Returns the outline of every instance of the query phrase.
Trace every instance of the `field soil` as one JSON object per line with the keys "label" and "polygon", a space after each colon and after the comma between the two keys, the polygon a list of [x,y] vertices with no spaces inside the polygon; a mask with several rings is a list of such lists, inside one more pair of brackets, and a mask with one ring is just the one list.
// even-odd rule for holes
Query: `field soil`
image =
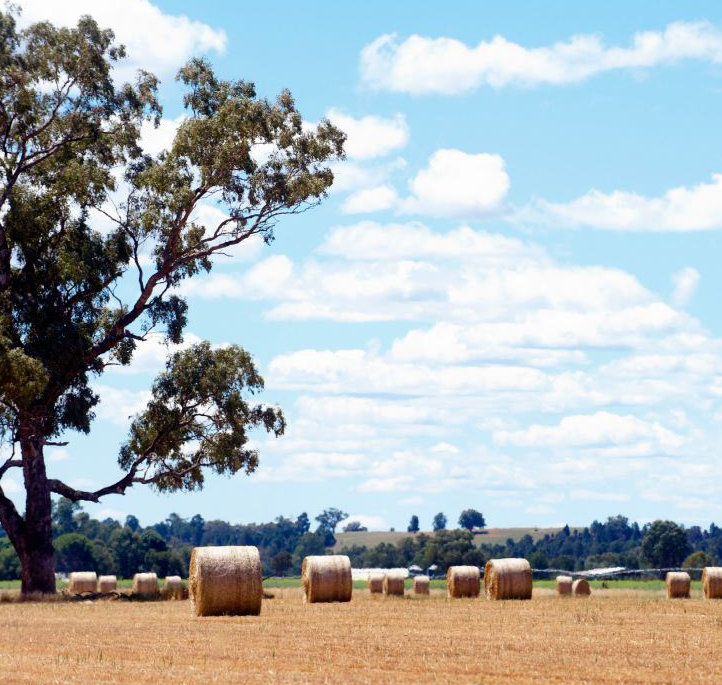
{"label": "field soil", "polygon": [[[333,550],[338,551],[341,547],[355,545],[362,545],[370,548],[381,543],[388,543],[395,544],[404,538],[413,537],[418,534],[399,531],[388,532],[382,531],[360,531],[362,532],[336,533],[337,542]],[[490,528],[481,533],[474,534],[474,541],[477,546],[483,543],[488,544],[505,544],[508,538],[518,541],[528,533],[535,541],[544,537],[544,535],[558,532],[562,528]],[[425,535],[434,536],[435,532],[424,532]]]}
{"label": "field soil", "polygon": [[535,587],[533,600],[524,602],[492,602],[481,599],[448,600],[442,591],[434,590],[429,599],[371,597],[366,590],[355,590],[352,603],[304,605],[299,589],[276,589],[274,599],[264,600],[261,617],[194,618],[188,601],[139,603],[111,602],[0,603],[0,681],[5,685],[20,683],[103,683],[123,685],[273,683],[423,684],[427,683],[517,685],[568,684],[719,684],[722,680],[722,601],[703,601],[696,586],[691,600],[666,600],[661,591],[601,590],[588,599],[555,597],[552,590]]}

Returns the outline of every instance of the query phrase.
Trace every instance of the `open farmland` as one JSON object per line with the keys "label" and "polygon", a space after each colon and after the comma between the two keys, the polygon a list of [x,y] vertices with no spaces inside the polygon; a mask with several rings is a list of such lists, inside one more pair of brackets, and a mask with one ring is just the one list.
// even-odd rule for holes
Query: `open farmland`
{"label": "open farmland", "polygon": [[[370,548],[382,543],[396,544],[402,539],[419,535],[403,531],[359,531],[361,532],[336,533],[336,543],[333,549],[337,551],[345,546],[360,545]],[[521,527],[523,528],[490,528],[481,533],[476,533],[473,540],[477,546],[481,544],[505,544],[508,538],[518,541],[526,535],[530,535],[534,541],[544,537],[544,535],[559,532],[562,528]],[[435,532],[423,532],[424,535],[435,536]]]}
{"label": "open farmland", "polygon": [[274,599],[264,601],[261,617],[193,618],[188,602],[127,603],[123,602],[0,604],[0,623],[4,637],[0,650],[3,683],[116,683],[120,684],[271,683],[486,683],[503,684],[578,683],[653,684],[682,683],[709,684],[722,682],[722,603],[696,599],[667,601],[659,591],[607,590],[589,599],[557,599],[550,590],[535,588],[532,602],[491,602],[484,600],[447,600],[441,591],[433,591],[430,599],[370,597],[366,591],[355,591],[352,603],[304,605],[299,589],[276,590]]}

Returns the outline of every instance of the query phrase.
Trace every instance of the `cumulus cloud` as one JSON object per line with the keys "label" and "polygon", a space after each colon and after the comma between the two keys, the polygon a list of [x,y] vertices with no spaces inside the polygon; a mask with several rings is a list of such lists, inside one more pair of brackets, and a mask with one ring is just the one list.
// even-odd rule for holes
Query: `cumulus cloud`
{"label": "cumulus cloud", "polygon": [[354,514],[350,515],[339,523],[338,530],[342,530],[345,525],[353,521],[356,521],[370,530],[388,530],[389,524],[386,519],[378,515],[366,514],[360,513],[362,514]]}
{"label": "cumulus cloud", "polygon": [[409,140],[409,129],[404,115],[399,113],[390,118],[371,115],[355,118],[337,109],[332,109],[327,112],[327,117],[332,123],[347,134],[345,149],[347,156],[351,159],[364,160],[384,156],[395,150],[403,148]]}
{"label": "cumulus cloud", "polygon": [[454,149],[439,149],[429,157],[428,166],[417,173],[409,182],[410,195],[400,202],[399,212],[436,216],[465,218],[478,218],[500,210],[508,192],[510,184],[504,161],[499,155],[486,153],[470,154]]}
{"label": "cumulus cloud", "polygon": [[722,174],[713,174],[711,182],[689,187],[681,186],[670,189],[658,197],[648,197],[636,193],[618,190],[607,193],[595,189],[578,198],[566,203],[560,203],[538,200],[518,212],[515,218],[522,221],[576,227],[586,227],[620,231],[659,232],[686,232],[722,229]]}
{"label": "cumulus cloud", "polygon": [[138,69],[145,69],[162,77],[171,75],[191,56],[211,51],[222,54],[225,50],[227,39],[225,31],[213,28],[202,22],[191,20],[186,16],[166,13],[147,0],[109,0],[101,3],[90,0],[65,0],[61,2],[47,2],[43,0],[20,0],[22,25],[47,20],[60,26],[74,26],[82,15],[92,15],[101,28],[113,28],[117,43],[126,45],[128,57],[114,68],[117,80],[133,80]]}
{"label": "cumulus cloud", "polygon": [[120,426],[128,426],[132,417],[144,409],[151,397],[151,392],[147,390],[141,391],[134,391],[115,387],[103,384],[95,384],[94,389],[100,397],[100,402],[95,411],[98,419],[105,420]]}
{"label": "cumulus cloud", "polygon": [[384,34],[362,48],[360,60],[361,80],[369,88],[416,94],[436,93],[450,95],[468,92],[483,86],[498,88],[510,86],[527,87],[581,82],[597,74],[614,70],[647,68],[689,59],[718,63],[722,61],[722,33],[709,22],[674,22],[661,31],[647,31],[636,33],[628,47],[606,46],[598,35],[590,34],[577,35],[566,41],[540,47],[527,47],[511,41],[500,35],[471,47],[455,39],[446,37],[434,38],[413,35],[402,41],[394,34]]}
{"label": "cumulus cloud", "polygon": [[556,425],[546,425],[534,424],[525,429],[517,431],[498,431],[494,433],[494,441],[501,445],[512,445],[518,447],[547,447],[595,448],[607,452],[612,451],[618,454],[628,454],[632,456],[643,456],[661,452],[666,453],[673,452],[681,447],[684,438],[657,422],[649,422],[632,415],[620,415],[604,411],[600,411],[590,415],[578,415],[566,416]]}
{"label": "cumulus cloud", "polygon": [[342,205],[341,210],[343,213],[350,214],[369,213],[393,209],[398,203],[399,198],[395,189],[387,184],[364,189],[357,191],[349,196]]}
{"label": "cumulus cloud", "polygon": [[688,304],[697,289],[701,277],[699,272],[694,267],[686,267],[672,275],[674,287],[672,298],[673,303],[678,306],[684,306]]}

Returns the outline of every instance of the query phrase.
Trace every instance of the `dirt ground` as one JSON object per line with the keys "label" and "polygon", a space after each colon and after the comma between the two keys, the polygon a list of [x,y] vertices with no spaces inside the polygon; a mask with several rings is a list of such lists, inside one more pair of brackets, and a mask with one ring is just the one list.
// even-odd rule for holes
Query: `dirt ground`
{"label": "dirt ground", "polygon": [[722,684],[722,601],[666,600],[660,592],[603,591],[588,599],[555,597],[550,590],[536,589],[534,599],[526,602],[492,602],[484,600],[450,600],[436,590],[429,599],[371,597],[366,590],[355,590],[352,603],[304,605],[300,589],[275,590],[275,599],[264,600],[261,617],[195,618],[188,602],[0,603],[0,681],[5,685],[20,683],[146,684],[327,683],[419,684],[440,683],[497,685],[510,684]]}

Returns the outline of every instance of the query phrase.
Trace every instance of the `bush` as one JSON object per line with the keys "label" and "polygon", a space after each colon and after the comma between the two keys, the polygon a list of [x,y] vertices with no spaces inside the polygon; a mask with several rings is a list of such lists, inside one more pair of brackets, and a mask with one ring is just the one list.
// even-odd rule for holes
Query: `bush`
{"label": "bush", "polygon": [[689,555],[684,561],[682,565],[683,568],[703,568],[709,566],[715,566],[717,562],[716,558],[712,555],[700,550]]}

